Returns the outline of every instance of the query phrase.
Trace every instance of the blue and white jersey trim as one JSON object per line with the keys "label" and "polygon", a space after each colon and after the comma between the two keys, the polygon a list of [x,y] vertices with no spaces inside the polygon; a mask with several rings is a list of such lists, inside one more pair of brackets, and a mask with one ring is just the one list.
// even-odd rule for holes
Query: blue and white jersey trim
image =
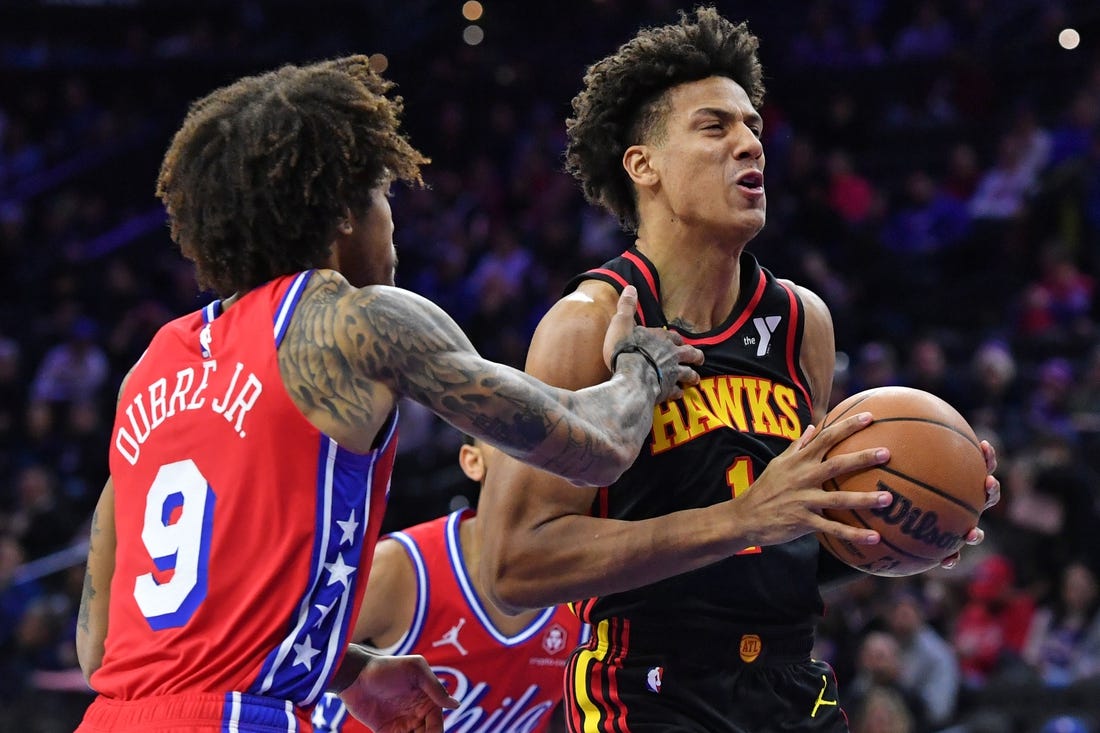
{"label": "blue and white jersey trim", "polygon": [[402,545],[413,563],[416,580],[416,599],[413,619],[408,630],[397,643],[385,652],[392,654],[407,654],[413,649],[421,635],[427,620],[430,591],[430,583],[424,559],[414,540],[404,532],[395,532],[387,536]]}
{"label": "blue and white jersey trim", "polygon": [[514,646],[524,643],[540,632],[553,616],[556,610],[554,607],[545,608],[529,625],[512,636],[508,636],[500,632],[493,622],[482,601],[475,590],[462,554],[459,528],[463,514],[469,510],[461,509],[449,515],[446,523],[445,532],[447,551],[449,562],[466,601],[480,624],[497,642],[505,646]]}

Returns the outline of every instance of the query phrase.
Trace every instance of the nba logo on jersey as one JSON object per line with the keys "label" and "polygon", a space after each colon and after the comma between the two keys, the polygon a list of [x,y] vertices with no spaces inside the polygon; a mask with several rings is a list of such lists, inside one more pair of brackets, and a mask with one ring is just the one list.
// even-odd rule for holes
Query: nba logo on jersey
{"label": "nba logo on jersey", "polygon": [[566,647],[568,634],[565,629],[559,624],[553,624],[544,635],[542,643],[542,647],[548,654],[553,655],[561,651]]}
{"label": "nba logo on jersey", "polygon": [[660,693],[662,683],[663,667],[658,666],[650,669],[647,675],[647,686],[649,690],[655,693]]}
{"label": "nba logo on jersey", "polygon": [[201,330],[199,336],[201,356],[205,359],[210,358],[212,354],[210,347],[212,342],[211,325],[210,323],[206,323]]}

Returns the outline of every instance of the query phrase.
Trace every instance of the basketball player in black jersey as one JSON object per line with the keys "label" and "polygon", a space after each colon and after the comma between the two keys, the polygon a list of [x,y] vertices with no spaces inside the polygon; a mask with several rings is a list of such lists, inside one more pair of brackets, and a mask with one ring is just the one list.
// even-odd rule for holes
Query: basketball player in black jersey
{"label": "basketball player in black jersey", "polygon": [[[759,106],[763,92],[756,37],[707,8],[683,16],[678,24],[643,31],[612,55],[590,67],[569,124],[568,168],[582,183],[587,199],[612,211],[637,238],[635,246],[607,264],[578,276],[538,326],[526,364],[531,374],[559,386],[578,389],[609,377],[600,355],[600,341],[619,292],[629,284],[639,289],[638,322],[674,330],[706,353],[699,384],[655,408],[652,433],[633,467],[611,486],[582,490],[511,460],[502,460],[483,488],[480,518],[486,528],[483,571],[495,601],[510,610],[569,601],[594,628],[591,644],[573,654],[566,678],[567,715],[571,731],[741,733],[772,731],[847,731],[831,668],[810,658],[814,624],[820,613],[818,531],[864,545],[879,542],[878,533],[827,521],[822,508],[886,506],[888,494],[822,491],[828,477],[887,461],[888,451],[876,449],[822,458],[831,446],[869,423],[865,413],[819,430],[828,402],[836,352],[830,313],[818,295],[769,273],[744,248],[765,223],[765,182]],[[990,475],[986,485],[990,504],[999,498],[999,483]],[[982,444],[990,472],[996,463],[992,447]],[[983,532],[974,527],[966,541],[980,542]]]}

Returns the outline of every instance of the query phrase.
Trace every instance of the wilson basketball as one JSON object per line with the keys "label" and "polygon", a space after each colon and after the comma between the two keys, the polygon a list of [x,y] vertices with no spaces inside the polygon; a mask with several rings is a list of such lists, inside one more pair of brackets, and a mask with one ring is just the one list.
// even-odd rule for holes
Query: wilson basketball
{"label": "wilson basketball", "polygon": [[941,561],[960,549],[969,530],[976,526],[985,503],[986,466],[978,439],[966,420],[949,404],[931,393],[911,388],[891,386],[870,389],[848,397],[829,412],[822,427],[865,410],[873,415],[873,423],[836,445],[828,454],[845,453],[882,446],[890,449],[890,460],[885,464],[837,477],[823,485],[826,490],[866,491],[885,490],[893,494],[893,502],[887,507],[856,510],[827,510],[822,513],[831,520],[878,531],[882,539],[876,546],[857,545],[832,536],[817,534],[820,544],[841,561],[863,572],[881,576],[908,576],[936,567]]}

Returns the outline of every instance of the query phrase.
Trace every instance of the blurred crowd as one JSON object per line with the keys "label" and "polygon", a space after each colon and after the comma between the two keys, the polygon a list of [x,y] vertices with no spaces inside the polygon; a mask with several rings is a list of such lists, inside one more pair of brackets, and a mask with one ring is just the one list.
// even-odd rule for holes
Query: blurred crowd
{"label": "blurred crowd", "polygon": [[[1003,499],[982,518],[989,537],[956,568],[900,580],[865,577],[827,591],[817,653],[834,665],[854,733],[1100,731],[1100,301],[1100,5],[1088,0],[793,0],[764,4],[716,3],[759,34],[768,95],[764,108],[769,225],[749,247],[769,269],[815,289],[834,311],[839,354],[833,401],[872,386],[896,384],[924,388],[950,401],[998,450]],[[521,367],[532,328],[572,274],[601,263],[630,244],[613,219],[590,207],[562,168],[565,119],[586,63],[607,54],[641,25],[669,22],[681,6],[669,0],[574,0],[550,3],[484,2],[481,43],[467,44],[459,0],[275,2],[15,2],[0,5],[0,327],[0,730],[67,731],[90,698],[76,669],[73,639],[87,521],[106,475],[111,416],[119,382],[161,323],[208,303],[169,239],[153,186],[161,154],[191,99],[246,72],[352,52],[374,53],[405,99],[407,127],[414,143],[432,158],[424,190],[394,189],[399,284],[430,297],[453,315],[485,356]],[[403,404],[401,449],[385,528],[399,529],[477,499],[453,464],[460,435],[428,413]],[[1069,26],[1080,32],[1080,47],[1061,48],[1058,33]]]}

